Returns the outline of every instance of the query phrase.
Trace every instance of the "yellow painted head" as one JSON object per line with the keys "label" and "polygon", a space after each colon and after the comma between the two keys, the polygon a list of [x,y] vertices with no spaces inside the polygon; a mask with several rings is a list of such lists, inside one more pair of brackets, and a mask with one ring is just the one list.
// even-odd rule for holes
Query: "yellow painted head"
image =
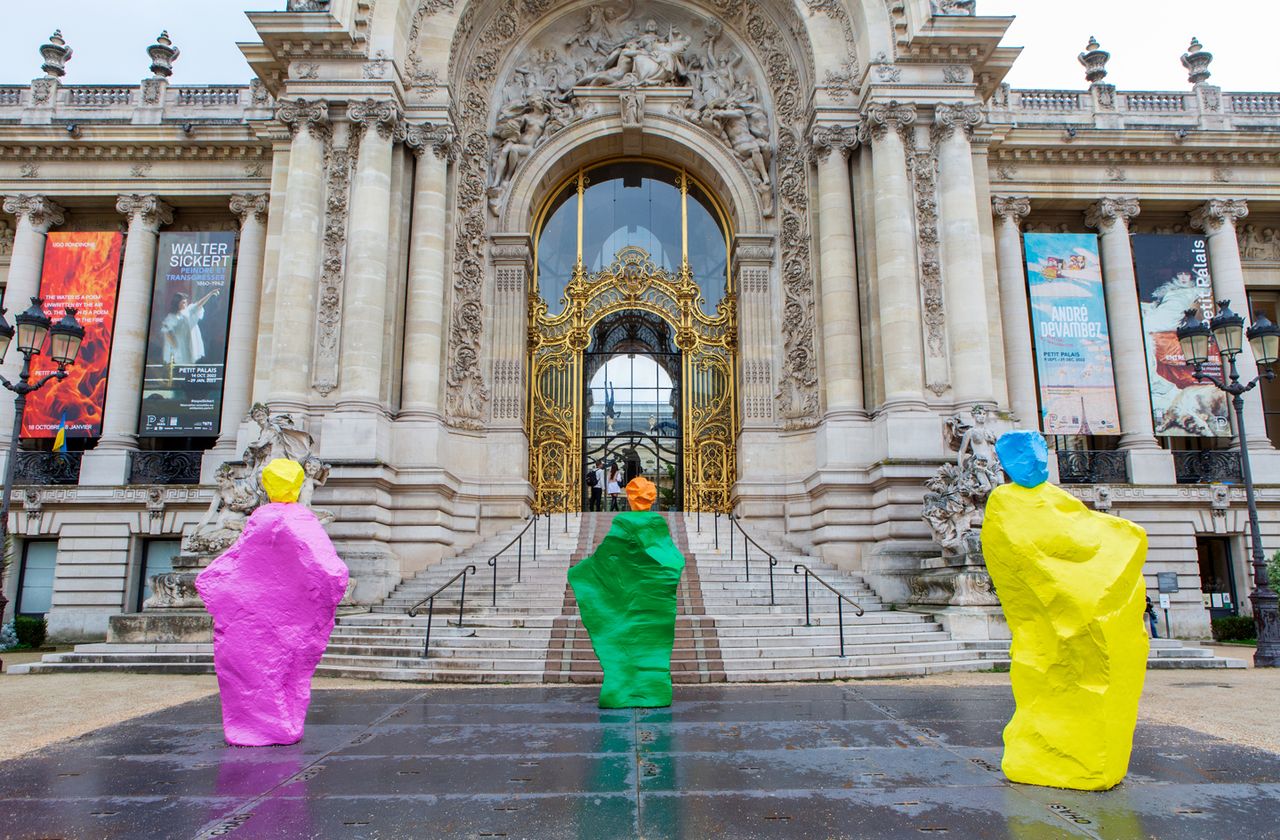
{"label": "yellow painted head", "polygon": [[271,461],[264,469],[262,475],[262,484],[271,502],[293,503],[298,500],[305,476],[303,468],[297,461],[277,458]]}
{"label": "yellow painted head", "polygon": [[654,503],[657,497],[657,488],[652,482],[642,476],[637,476],[625,487],[632,511],[648,511]]}

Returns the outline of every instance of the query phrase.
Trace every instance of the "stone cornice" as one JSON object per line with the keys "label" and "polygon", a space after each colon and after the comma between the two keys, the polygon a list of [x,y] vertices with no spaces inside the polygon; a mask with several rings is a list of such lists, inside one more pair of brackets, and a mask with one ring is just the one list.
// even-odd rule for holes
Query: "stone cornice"
{"label": "stone cornice", "polygon": [[1140,213],[1140,205],[1137,199],[1132,197],[1105,197],[1100,199],[1088,208],[1085,215],[1085,226],[1103,231],[1108,230],[1119,223],[1127,228],[1129,221]]}
{"label": "stone cornice", "polygon": [[116,205],[116,211],[127,216],[131,227],[136,219],[147,230],[154,232],[161,226],[173,223],[173,208],[154,195],[129,194],[119,196]]}
{"label": "stone cornice", "polygon": [[1210,233],[1215,233],[1227,225],[1234,230],[1236,223],[1245,218],[1249,212],[1247,202],[1242,199],[1211,199],[1191,214],[1190,221],[1192,227]]}
{"label": "stone cornice", "polygon": [[44,196],[33,194],[20,194],[5,197],[3,203],[3,211],[13,215],[19,220],[26,217],[31,226],[41,233],[46,233],[51,227],[63,224],[65,220],[65,210],[61,206]]}
{"label": "stone cornice", "polygon": [[221,144],[211,145],[187,143],[179,144],[121,141],[119,145],[97,144],[37,143],[0,143],[0,160],[24,162],[35,160],[91,161],[95,162],[120,160],[136,164],[140,158],[150,161],[164,160],[205,161],[230,160],[241,161],[268,161],[273,153],[270,144],[258,142],[239,144]]}

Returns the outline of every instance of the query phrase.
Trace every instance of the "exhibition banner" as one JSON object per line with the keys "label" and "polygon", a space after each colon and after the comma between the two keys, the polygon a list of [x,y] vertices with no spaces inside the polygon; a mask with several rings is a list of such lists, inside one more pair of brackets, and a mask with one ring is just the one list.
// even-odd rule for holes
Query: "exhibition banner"
{"label": "exhibition banner", "polygon": [[[76,362],[67,369],[68,376],[62,382],[53,382],[28,396],[24,414],[22,436],[30,438],[53,438],[62,426],[68,438],[100,436],[123,247],[123,235],[117,232],[52,232],[47,235],[39,294],[43,298],[45,313],[55,322],[62,318],[66,307],[76,308],[76,318],[85,329],[85,336]],[[32,358],[31,378],[35,382],[58,367],[47,355],[47,341],[44,353]],[[10,320],[29,305],[29,301],[8,300]]]}
{"label": "exhibition banner", "polygon": [[1117,435],[1120,429],[1097,238],[1089,234],[1025,234],[1024,239],[1028,271],[1032,323],[1041,400],[1042,428],[1044,435]]}
{"label": "exhibition banner", "polygon": [[229,319],[235,234],[230,232],[161,233],[159,240],[139,426],[141,436],[216,436],[219,432]]}
{"label": "exhibition banner", "polygon": [[[1207,241],[1204,236],[1142,234],[1131,237],[1145,345],[1155,433],[1162,436],[1227,437],[1231,434],[1227,396],[1211,384],[1195,381],[1193,368],[1186,366],[1176,331],[1186,309],[1197,308],[1201,319],[1207,322],[1216,312],[1208,258]],[[1215,347],[1203,372],[1216,376],[1221,373],[1221,362]]]}

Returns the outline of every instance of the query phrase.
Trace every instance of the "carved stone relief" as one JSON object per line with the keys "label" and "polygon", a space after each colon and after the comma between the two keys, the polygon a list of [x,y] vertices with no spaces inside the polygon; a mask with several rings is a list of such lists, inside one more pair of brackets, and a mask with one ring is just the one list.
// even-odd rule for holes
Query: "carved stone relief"
{"label": "carved stone relief", "polygon": [[[506,0],[484,17],[475,2],[465,8],[455,29],[449,73],[456,82],[455,112],[460,148],[448,365],[446,372],[446,422],[455,427],[482,429],[490,395],[480,363],[483,316],[484,257],[491,191],[504,185],[533,148],[570,122],[585,118],[571,91],[583,79],[629,91],[634,78],[652,87],[684,81],[690,91],[689,105],[675,117],[701,121],[727,144],[762,188],[772,188],[778,224],[784,311],[782,322],[784,362],[775,401],[787,427],[810,427],[818,416],[817,369],[814,347],[814,295],[808,215],[808,187],[803,134],[807,97],[783,28],[753,0],[709,0],[716,24],[696,19],[689,11],[652,5],[633,18],[631,5],[607,5],[539,32],[539,45],[559,58],[527,50],[504,79],[498,74],[514,44],[552,7],[552,0]],[[767,84],[769,106],[745,67],[749,55]],[[440,6],[425,2],[414,17],[420,33],[422,21]],[[778,13],[792,15],[789,32],[804,34],[803,24],[783,5]],[[848,18],[838,2],[822,9],[833,18]],[[812,57],[804,41],[804,59],[812,76]],[[552,31],[564,34],[559,40],[540,40]]]}
{"label": "carved stone relief", "polygon": [[1280,262],[1280,229],[1272,227],[1262,227],[1253,224],[1241,225],[1238,231],[1241,260],[1248,262]]}
{"label": "carved stone relief", "polygon": [[488,192],[491,210],[497,215],[509,182],[524,159],[563,128],[593,115],[593,106],[574,93],[577,88],[597,87],[620,90],[620,112],[624,127],[641,125],[645,104],[643,89],[658,87],[687,89],[690,95],[683,105],[667,105],[667,115],[684,119],[707,130],[733,151],[755,183],[767,216],[772,212],[772,132],[767,108],[750,64],[744,64],[744,53],[716,19],[702,20],[686,11],[649,6],[639,15],[633,2],[622,5],[597,5],[553,23],[528,44],[498,87],[502,97],[491,130],[491,162]]}
{"label": "carved stone relief", "polygon": [[925,331],[926,359],[926,387],[936,396],[942,396],[950,387],[946,343],[946,325],[945,304],[942,281],[937,188],[938,166],[936,146],[923,149],[908,148],[907,163],[914,191],[922,312]]}
{"label": "carved stone relief", "polygon": [[358,132],[349,132],[344,144],[342,137],[330,138],[325,150],[326,207],[313,368],[313,387],[323,395],[331,393],[338,385],[341,316],[345,262],[350,182],[355,166],[358,149]]}

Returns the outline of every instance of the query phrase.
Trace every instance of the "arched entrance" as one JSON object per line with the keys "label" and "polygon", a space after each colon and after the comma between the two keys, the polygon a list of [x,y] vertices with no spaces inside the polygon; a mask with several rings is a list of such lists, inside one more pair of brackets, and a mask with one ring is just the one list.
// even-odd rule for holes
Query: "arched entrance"
{"label": "arched entrance", "polygon": [[736,328],[728,259],[729,232],[726,217],[708,191],[684,170],[648,160],[624,159],[581,169],[556,190],[537,220],[535,240],[535,288],[530,311],[530,388],[529,403],[530,475],[538,511],[576,509],[585,505],[587,466],[599,460],[617,462],[626,478],[642,473],[659,484],[661,506],[689,509],[725,509],[736,470]]}

